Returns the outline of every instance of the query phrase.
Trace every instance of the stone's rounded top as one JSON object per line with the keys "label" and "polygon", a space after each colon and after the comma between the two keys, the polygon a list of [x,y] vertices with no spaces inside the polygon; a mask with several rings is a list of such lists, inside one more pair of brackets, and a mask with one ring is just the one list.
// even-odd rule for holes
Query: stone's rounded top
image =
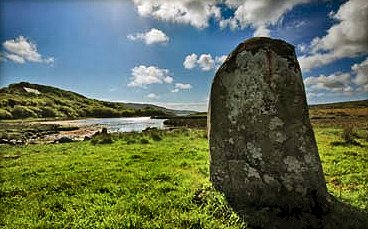
{"label": "stone's rounded top", "polygon": [[238,54],[244,51],[250,51],[253,55],[262,50],[267,50],[267,51],[271,50],[281,57],[286,59],[295,65],[299,67],[299,65],[296,60],[295,47],[292,45],[282,40],[278,39],[274,39],[266,37],[254,37],[249,39],[248,39],[238,45],[232,52],[228,57],[225,62],[227,66],[222,65],[219,70],[221,71],[224,70],[230,71],[237,67],[233,64],[235,64],[235,59]]}
{"label": "stone's rounded top", "polygon": [[254,54],[258,52],[261,49],[269,49],[273,51],[279,55],[285,58],[290,58],[290,57],[295,55],[294,46],[282,40],[278,39],[274,39],[266,37],[255,37],[246,40],[237,46],[238,47],[234,50],[233,54],[237,55],[239,53],[245,50],[250,51]]}

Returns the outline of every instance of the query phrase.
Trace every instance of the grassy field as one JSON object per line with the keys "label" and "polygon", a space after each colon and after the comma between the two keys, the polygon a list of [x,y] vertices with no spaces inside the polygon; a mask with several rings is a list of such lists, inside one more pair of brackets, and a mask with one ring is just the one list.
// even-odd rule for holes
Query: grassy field
{"label": "grassy field", "polygon": [[[223,196],[212,189],[209,182],[208,157],[208,144],[204,130],[178,129],[173,131],[123,134],[89,141],[60,144],[43,144],[23,146],[0,146],[1,159],[0,228],[243,228],[247,225],[228,206]],[[355,141],[348,143],[341,137],[343,130],[339,128],[328,128],[316,127],[315,132],[329,191],[340,201],[346,203],[364,216],[368,216],[368,138],[367,129],[354,130],[351,133]],[[351,215],[343,221],[354,220]]]}

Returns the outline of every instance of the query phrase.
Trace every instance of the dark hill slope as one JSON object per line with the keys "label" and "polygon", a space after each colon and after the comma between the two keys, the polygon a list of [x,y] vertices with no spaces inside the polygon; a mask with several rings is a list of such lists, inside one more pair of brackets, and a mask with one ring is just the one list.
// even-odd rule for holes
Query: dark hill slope
{"label": "dark hill slope", "polygon": [[0,89],[0,119],[38,118],[70,118],[93,117],[121,117],[144,116],[174,116],[176,111],[148,104],[128,104],[122,103],[101,101],[88,98],[82,95],[72,92],[49,86],[21,82],[21,83],[12,84],[7,87]]}
{"label": "dark hill slope", "polygon": [[312,109],[339,109],[358,108],[368,108],[368,100],[359,100],[357,101],[351,101],[332,103],[324,104],[310,105],[309,108]]}

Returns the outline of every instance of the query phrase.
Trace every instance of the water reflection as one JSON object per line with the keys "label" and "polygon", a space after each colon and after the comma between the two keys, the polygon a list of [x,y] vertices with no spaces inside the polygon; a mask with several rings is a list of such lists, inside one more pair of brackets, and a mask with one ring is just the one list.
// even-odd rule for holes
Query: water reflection
{"label": "water reflection", "polygon": [[149,117],[134,117],[130,118],[100,118],[92,119],[76,120],[77,123],[81,125],[93,125],[102,126],[107,128],[109,132],[140,132],[149,127],[152,128],[154,127],[160,129],[164,129],[165,125],[162,123],[166,120],[164,119],[152,119]]}

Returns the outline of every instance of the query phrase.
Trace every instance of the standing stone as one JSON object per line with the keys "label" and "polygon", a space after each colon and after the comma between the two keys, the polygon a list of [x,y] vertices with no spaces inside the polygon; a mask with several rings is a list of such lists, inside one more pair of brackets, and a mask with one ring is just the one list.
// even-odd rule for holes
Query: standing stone
{"label": "standing stone", "polygon": [[308,228],[318,227],[320,215],[327,211],[327,190],[320,160],[312,127],[310,123],[304,87],[300,69],[293,46],[281,40],[266,38],[253,38],[241,43],[228,57],[224,63],[218,70],[212,84],[210,99],[209,118],[210,170],[211,180],[215,188],[223,192],[233,207],[247,217],[251,225],[268,228],[282,228],[287,225],[291,228],[302,228],[304,222]]}

